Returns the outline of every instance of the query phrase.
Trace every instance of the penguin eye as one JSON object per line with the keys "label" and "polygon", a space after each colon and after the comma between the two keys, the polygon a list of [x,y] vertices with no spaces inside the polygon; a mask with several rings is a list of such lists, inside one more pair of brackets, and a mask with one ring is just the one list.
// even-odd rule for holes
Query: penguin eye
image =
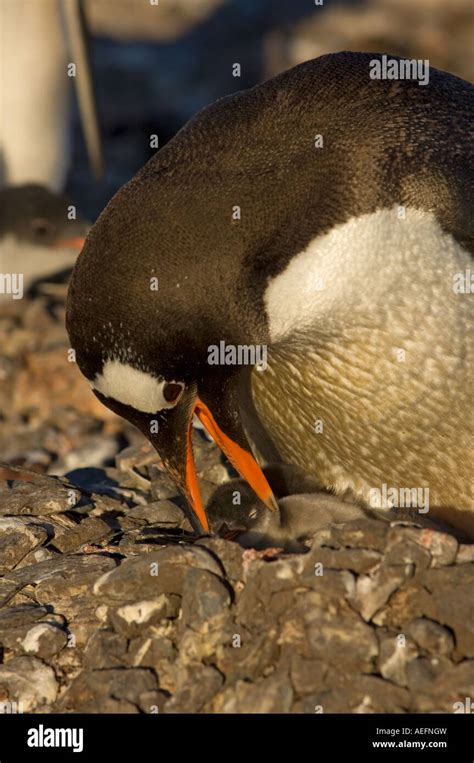
{"label": "penguin eye", "polygon": [[39,239],[44,238],[52,234],[54,227],[48,220],[41,218],[36,218],[31,221],[30,226],[34,235]]}
{"label": "penguin eye", "polygon": [[185,386],[181,383],[175,382],[166,382],[163,387],[163,395],[166,401],[171,404],[176,404],[181,396],[181,395]]}

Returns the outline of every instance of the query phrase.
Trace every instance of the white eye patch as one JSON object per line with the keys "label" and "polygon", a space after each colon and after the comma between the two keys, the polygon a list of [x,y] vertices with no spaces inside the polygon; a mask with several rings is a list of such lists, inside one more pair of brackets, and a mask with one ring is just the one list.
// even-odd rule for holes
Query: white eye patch
{"label": "white eye patch", "polygon": [[107,397],[112,398],[119,402],[130,406],[139,411],[146,413],[155,413],[161,410],[173,408],[177,401],[169,402],[164,397],[163,390],[168,381],[157,378],[143,371],[139,370],[117,360],[106,360],[101,373],[97,375],[91,383],[91,387]]}

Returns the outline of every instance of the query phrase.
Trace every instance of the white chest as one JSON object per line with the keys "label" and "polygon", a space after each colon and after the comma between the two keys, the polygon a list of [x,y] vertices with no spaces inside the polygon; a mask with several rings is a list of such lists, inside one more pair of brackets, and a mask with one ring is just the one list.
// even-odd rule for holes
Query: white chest
{"label": "white chest", "polygon": [[398,219],[396,208],[354,219],[312,242],[267,288],[266,302],[273,342],[266,372],[253,375],[255,405],[284,458],[313,472],[328,486],[339,492],[349,489],[364,499],[382,483],[431,488],[433,501],[443,504],[450,501],[474,510],[471,468],[474,445],[474,425],[472,409],[472,380],[474,376],[474,295],[455,290],[460,276],[472,267],[471,257],[453,238],[442,231],[433,215],[409,209],[404,219]]}

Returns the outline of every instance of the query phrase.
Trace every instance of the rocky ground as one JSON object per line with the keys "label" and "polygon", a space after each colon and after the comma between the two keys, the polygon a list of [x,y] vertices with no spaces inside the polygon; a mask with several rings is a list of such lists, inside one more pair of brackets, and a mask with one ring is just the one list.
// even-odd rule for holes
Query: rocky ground
{"label": "rocky ground", "polygon": [[[3,306],[0,317],[2,431],[0,437],[0,647],[0,700],[20,703],[24,712],[422,712],[453,712],[456,703],[474,695],[474,548],[452,534],[408,519],[390,522],[323,494],[287,497],[279,502],[287,527],[303,510],[312,517],[296,543],[290,531],[271,529],[265,539],[259,530],[266,513],[227,468],[214,444],[195,431],[195,447],[201,485],[208,504],[215,537],[194,539],[174,487],[140,434],[98,404],[70,358],[63,324],[64,302],[58,285],[54,295]],[[237,489],[243,497],[240,508],[231,503]],[[286,491],[273,474],[280,497]],[[300,492],[309,485],[297,480]]]}

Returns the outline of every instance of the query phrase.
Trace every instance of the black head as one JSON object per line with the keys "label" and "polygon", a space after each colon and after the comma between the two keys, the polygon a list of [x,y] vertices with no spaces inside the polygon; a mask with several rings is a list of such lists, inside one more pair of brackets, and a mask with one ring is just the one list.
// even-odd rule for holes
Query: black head
{"label": "black head", "polygon": [[70,200],[65,196],[56,194],[41,185],[30,184],[18,186],[8,186],[0,190],[0,236],[12,235],[21,242],[48,247],[65,247],[75,249],[80,249],[84,242],[89,226],[81,217],[76,216]]}
{"label": "black head", "polygon": [[[241,239],[236,235],[234,252],[229,251],[229,241],[219,242],[218,225],[202,226],[202,221],[193,217],[194,206],[184,188],[181,192],[179,205],[171,205],[166,182],[158,184],[132,182],[118,193],[93,227],[75,267],[68,294],[67,327],[79,367],[91,383],[94,392],[103,403],[138,427],[156,448],[171,475],[193,508],[190,517],[197,531],[209,530],[199,493],[191,448],[192,417],[197,417],[262,499],[272,504],[271,489],[254,459],[240,420],[238,398],[241,375],[249,371],[248,363],[261,358],[257,351],[253,356],[251,346],[267,345],[266,317],[239,275]],[[248,346],[250,350],[228,365],[222,346],[227,348]],[[210,247],[221,248],[223,260],[218,269]]]}

